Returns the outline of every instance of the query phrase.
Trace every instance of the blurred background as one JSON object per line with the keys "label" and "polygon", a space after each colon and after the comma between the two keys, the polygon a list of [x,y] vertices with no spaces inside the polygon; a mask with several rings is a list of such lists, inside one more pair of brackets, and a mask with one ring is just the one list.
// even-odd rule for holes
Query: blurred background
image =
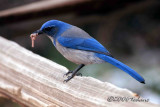
{"label": "blurred background", "polygon": [[[85,76],[90,76],[99,79],[99,80],[109,82],[117,86],[122,88],[126,88],[138,94],[151,102],[156,104],[160,104],[160,4],[159,0],[0,0],[0,36],[4,37],[8,39],[16,42],[20,45],[30,50],[35,53],[47,58],[64,66],[71,70],[75,69],[77,65],[65,59],[55,48],[50,41],[46,35],[39,36],[35,42],[35,48],[31,48],[30,34],[36,30],[40,28],[43,23],[49,20],[54,19],[63,21],[79,27],[87,32],[105,46],[112,54],[115,58],[119,60],[128,65],[142,75],[146,81],[146,84],[141,84],[124,72],[108,63],[104,64],[96,64],[85,66],[80,72]],[[18,107],[19,105],[12,102],[8,100],[0,98],[0,107]]]}

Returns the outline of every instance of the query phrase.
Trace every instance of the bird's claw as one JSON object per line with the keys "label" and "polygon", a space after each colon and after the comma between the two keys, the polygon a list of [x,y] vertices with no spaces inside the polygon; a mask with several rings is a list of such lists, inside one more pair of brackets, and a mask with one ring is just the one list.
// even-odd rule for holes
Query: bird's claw
{"label": "bird's claw", "polygon": [[[66,79],[62,82],[66,83],[70,80],[76,75],[77,76],[82,76],[82,74],[81,73],[71,74],[75,71],[69,71],[63,75],[64,76],[62,77],[67,76],[67,79]],[[72,74],[69,76],[67,75]]]}
{"label": "bird's claw", "polygon": [[67,76],[74,71],[69,71],[63,75],[64,76],[62,77]]}
{"label": "bird's claw", "polygon": [[67,79],[66,79],[62,82],[66,83],[74,77],[72,76],[68,76]]}
{"label": "bird's claw", "polygon": [[[63,75],[63,77],[67,76],[74,71],[69,71]],[[81,76],[82,78],[82,74],[81,73],[77,73],[76,76]]]}

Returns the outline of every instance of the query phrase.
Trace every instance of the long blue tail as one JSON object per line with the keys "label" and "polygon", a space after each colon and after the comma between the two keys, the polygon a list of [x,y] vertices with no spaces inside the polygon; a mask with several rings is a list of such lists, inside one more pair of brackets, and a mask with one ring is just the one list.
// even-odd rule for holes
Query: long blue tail
{"label": "long blue tail", "polygon": [[145,80],[142,78],[144,77],[142,77],[135,71],[126,65],[119,61],[109,56],[97,53],[96,52],[96,56],[100,58],[101,59],[102,59],[107,62],[115,66],[124,71],[134,78],[138,81],[145,84]]}

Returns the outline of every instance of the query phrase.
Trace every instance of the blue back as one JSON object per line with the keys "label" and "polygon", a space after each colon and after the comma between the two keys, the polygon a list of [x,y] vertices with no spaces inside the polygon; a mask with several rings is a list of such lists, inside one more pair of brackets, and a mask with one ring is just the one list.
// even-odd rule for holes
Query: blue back
{"label": "blue back", "polygon": [[109,51],[102,45],[96,40],[93,38],[87,33],[81,29],[75,26],[72,26],[59,36],[56,38],[59,43],[63,46],[68,48],[80,50],[90,51],[92,52],[103,53],[107,55],[109,55]]}

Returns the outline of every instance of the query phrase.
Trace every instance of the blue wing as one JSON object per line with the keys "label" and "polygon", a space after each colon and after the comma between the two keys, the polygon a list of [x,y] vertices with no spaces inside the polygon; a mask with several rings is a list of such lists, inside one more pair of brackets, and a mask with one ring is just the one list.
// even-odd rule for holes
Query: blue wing
{"label": "blue wing", "polygon": [[96,54],[95,55],[101,59],[102,59],[107,62],[110,63],[115,66],[119,68],[124,71],[130,75],[134,78],[142,83],[145,83],[145,80],[135,71],[126,65],[121,62],[117,60],[112,57],[110,57],[111,55],[108,50],[101,45],[98,41],[93,38],[87,38],[71,37],[59,36],[57,39],[57,40],[62,46],[73,49],[83,50],[87,51],[96,52]]}
{"label": "blue wing", "polygon": [[111,55],[107,49],[102,46],[104,45],[101,45],[98,41],[93,38],[87,38],[71,37],[59,36],[57,39],[58,42],[63,46],[68,48],[82,50],[94,52],[105,54],[111,56]]}

